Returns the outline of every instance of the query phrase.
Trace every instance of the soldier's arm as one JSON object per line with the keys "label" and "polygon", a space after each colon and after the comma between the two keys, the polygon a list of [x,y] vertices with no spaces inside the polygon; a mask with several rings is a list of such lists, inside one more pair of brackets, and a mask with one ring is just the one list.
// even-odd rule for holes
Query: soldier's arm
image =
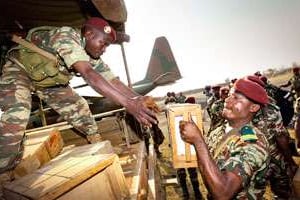
{"label": "soldier's arm", "polygon": [[122,93],[117,89],[109,82],[93,69],[89,62],[83,61],[78,61],[71,66],[79,73],[80,73],[87,83],[94,89],[99,93],[106,97],[111,99],[115,102],[120,104],[126,108],[128,112],[132,114],[138,121],[148,126],[151,126],[151,123],[156,123],[155,117],[155,113],[142,104],[142,102],[138,99],[132,97]]}
{"label": "soldier's arm", "polygon": [[121,92],[129,97],[134,97],[141,96],[133,90],[127,86],[117,78],[115,78],[110,81],[110,83],[119,91],[123,91]]}
{"label": "soldier's arm", "polygon": [[214,199],[222,199],[225,197],[230,199],[239,191],[242,186],[242,180],[241,176],[240,176],[235,173],[231,171],[221,171],[215,162],[212,158],[203,137],[201,132],[194,123],[188,122],[184,124],[180,124],[180,131],[183,139],[187,142],[193,144],[197,155],[198,166],[205,183]]}
{"label": "soldier's arm", "polygon": [[278,87],[287,87],[291,85],[291,81],[289,81],[285,84],[283,84]]}

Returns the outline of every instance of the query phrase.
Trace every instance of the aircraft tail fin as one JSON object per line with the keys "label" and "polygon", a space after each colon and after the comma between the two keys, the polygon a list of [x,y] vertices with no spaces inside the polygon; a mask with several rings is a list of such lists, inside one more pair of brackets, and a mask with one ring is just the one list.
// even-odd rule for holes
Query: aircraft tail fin
{"label": "aircraft tail fin", "polygon": [[138,86],[139,87],[143,87],[143,86],[151,84],[152,86],[151,90],[152,89],[156,87],[156,86],[163,85],[175,82],[175,81],[180,79],[182,77],[174,57],[169,44],[166,38],[164,37],[158,37],[155,41],[154,45],[150,59],[146,75],[144,79],[133,84],[133,89],[139,93],[147,94],[146,93],[150,91],[145,91],[143,90],[146,88],[139,90],[144,92],[139,92]]}

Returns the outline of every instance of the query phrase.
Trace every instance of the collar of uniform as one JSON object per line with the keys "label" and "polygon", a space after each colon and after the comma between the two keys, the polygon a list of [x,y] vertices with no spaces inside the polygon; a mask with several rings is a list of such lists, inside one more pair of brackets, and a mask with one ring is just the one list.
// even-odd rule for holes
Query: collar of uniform
{"label": "collar of uniform", "polygon": [[227,134],[228,133],[233,129],[235,129],[228,124],[230,123],[226,123],[225,128],[225,133]]}

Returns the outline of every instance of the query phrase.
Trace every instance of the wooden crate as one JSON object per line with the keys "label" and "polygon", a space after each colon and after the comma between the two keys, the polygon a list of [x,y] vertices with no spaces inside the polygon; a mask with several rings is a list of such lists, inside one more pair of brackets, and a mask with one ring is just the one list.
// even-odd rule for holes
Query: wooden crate
{"label": "wooden crate", "polygon": [[167,106],[167,117],[170,136],[170,139],[172,151],[172,160],[174,168],[182,168],[197,167],[197,160],[196,153],[194,149],[190,144],[186,143],[181,139],[179,129],[179,122],[182,120],[189,120],[190,117],[197,125],[200,130],[202,130],[202,115],[201,106],[198,104],[172,104]]}
{"label": "wooden crate", "polygon": [[33,172],[48,162],[53,158],[57,156],[63,148],[64,144],[63,140],[60,133],[57,129],[50,129],[28,134],[26,134],[26,139],[24,143],[24,152],[22,156],[21,162],[18,164],[14,170],[14,177],[19,178]]}
{"label": "wooden crate", "polygon": [[123,199],[129,196],[129,190],[126,184],[124,175],[117,155],[112,153],[112,148],[107,148],[110,150],[105,153],[103,153],[107,147],[107,144],[102,144],[100,143],[92,144],[74,148],[67,151],[38,170],[31,174],[23,177],[4,186],[4,197],[7,199],[45,199],[49,200],[54,199],[70,200],[79,199],[87,199],[91,200],[106,199]]}

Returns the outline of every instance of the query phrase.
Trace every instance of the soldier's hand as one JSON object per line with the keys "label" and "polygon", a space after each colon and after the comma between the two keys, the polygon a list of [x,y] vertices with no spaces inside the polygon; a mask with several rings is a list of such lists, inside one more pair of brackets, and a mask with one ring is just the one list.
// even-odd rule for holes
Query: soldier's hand
{"label": "soldier's hand", "polygon": [[161,111],[161,110],[156,103],[152,97],[148,96],[142,96],[141,99],[143,99],[143,103],[146,107],[150,109],[156,113],[162,112]]}
{"label": "soldier's hand", "polygon": [[198,142],[198,141],[203,139],[201,135],[202,135],[202,132],[193,121],[180,121],[179,124],[179,128],[181,136],[182,139],[186,142],[191,143],[189,144],[194,144]]}
{"label": "soldier's hand", "polygon": [[139,96],[134,98],[129,99],[127,104],[126,107],[127,111],[131,114],[143,125],[151,127],[152,125],[150,124],[157,124],[157,122],[155,114],[156,114],[155,111],[152,110],[147,107],[147,103],[145,103],[145,100],[148,98],[143,96]]}

